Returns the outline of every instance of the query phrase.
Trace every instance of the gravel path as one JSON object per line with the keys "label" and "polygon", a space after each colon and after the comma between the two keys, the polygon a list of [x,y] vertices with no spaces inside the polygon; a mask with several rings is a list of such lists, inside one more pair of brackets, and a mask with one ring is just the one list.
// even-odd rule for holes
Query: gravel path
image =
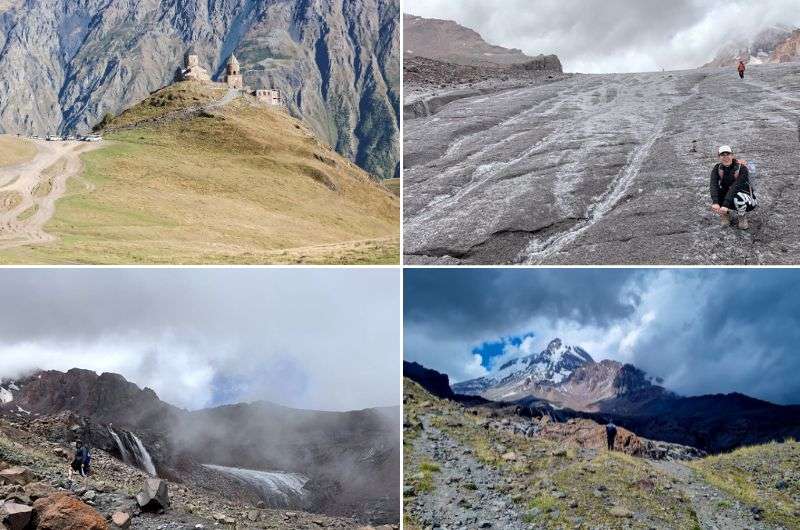
{"label": "gravel path", "polygon": [[414,444],[414,452],[420,461],[437,462],[441,471],[433,473],[433,487],[430,492],[421,493],[405,506],[412,517],[424,526],[445,529],[460,529],[489,528],[520,530],[530,528],[522,520],[512,500],[497,490],[505,481],[498,472],[485,466],[476,460],[470,449],[460,444],[438,429],[431,426],[428,417],[422,417],[424,429]]}
{"label": "gravel path", "polygon": [[675,479],[676,484],[690,501],[699,521],[701,527],[705,530],[763,530],[776,528],[756,520],[751,508],[744,505],[718,489],[708,484],[698,477],[694,471],[679,461],[651,461],[651,465],[659,471]]}
{"label": "gravel path", "polygon": [[[405,121],[404,232],[406,263],[473,264],[511,263],[544,264],[783,264],[800,262],[800,228],[794,220],[793,208],[800,198],[796,185],[798,133],[800,74],[796,66],[766,65],[752,68],[741,82],[735,72],[719,69],[633,74],[578,75],[556,82],[457,99],[447,104],[446,94],[440,94],[435,114]],[[747,232],[721,227],[708,206],[708,174],[716,159],[716,146],[731,143],[742,157],[757,164],[756,190],[760,203]]]}

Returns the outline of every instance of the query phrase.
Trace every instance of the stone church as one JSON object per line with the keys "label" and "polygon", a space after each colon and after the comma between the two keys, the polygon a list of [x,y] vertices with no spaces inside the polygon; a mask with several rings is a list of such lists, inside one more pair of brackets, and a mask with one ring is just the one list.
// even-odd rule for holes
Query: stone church
{"label": "stone church", "polygon": [[[235,55],[231,54],[227,61],[223,83],[232,89],[240,90],[256,98],[259,102],[273,106],[282,106],[283,102],[280,91],[273,89],[258,89],[254,90],[244,85],[240,64]],[[184,67],[177,70],[175,77],[177,81],[197,81],[207,83],[213,83],[208,70],[200,66],[199,57],[191,48],[184,56]]]}

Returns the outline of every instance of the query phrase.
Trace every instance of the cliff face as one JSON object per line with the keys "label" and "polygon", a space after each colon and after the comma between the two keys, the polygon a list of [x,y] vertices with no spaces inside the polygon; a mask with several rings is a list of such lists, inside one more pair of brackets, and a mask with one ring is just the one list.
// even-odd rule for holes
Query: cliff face
{"label": "cliff face", "polygon": [[239,58],[246,86],[280,88],[290,111],[308,123],[323,140],[370,172],[385,178],[397,173],[399,150],[399,1],[393,0],[221,0],[213,3],[196,0],[17,0],[0,3],[0,120],[1,131],[44,134],[51,131],[86,130],[99,121],[105,112],[119,113],[157,89],[171,82],[186,50],[192,46],[203,64],[218,79],[231,52]]}
{"label": "cliff face", "polygon": [[404,37],[405,57],[410,58],[421,57],[461,65],[520,65],[521,68],[529,70],[545,70],[561,72],[562,68],[560,61],[555,55],[541,55],[530,57],[518,49],[509,49],[486,42],[480,34],[453,21],[436,19],[429,19],[404,13]]}

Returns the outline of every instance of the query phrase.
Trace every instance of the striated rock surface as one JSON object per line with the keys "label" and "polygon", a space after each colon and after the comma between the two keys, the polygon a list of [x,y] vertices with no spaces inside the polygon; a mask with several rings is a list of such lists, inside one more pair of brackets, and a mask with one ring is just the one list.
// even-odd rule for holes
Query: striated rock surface
{"label": "striated rock surface", "polygon": [[172,81],[185,53],[191,46],[214,79],[221,79],[228,57],[234,52],[241,63],[245,86],[279,88],[290,111],[308,123],[323,140],[376,176],[391,177],[398,173],[399,139],[399,3],[395,0],[268,0],[261,2],[242,0],[169,2],[118,0],[86,0],[78,3],[65,0],[32,0],[0,3],[0,115],[0,131],[44,134],[55,131],[88,130],[108,112],[116,114]]}

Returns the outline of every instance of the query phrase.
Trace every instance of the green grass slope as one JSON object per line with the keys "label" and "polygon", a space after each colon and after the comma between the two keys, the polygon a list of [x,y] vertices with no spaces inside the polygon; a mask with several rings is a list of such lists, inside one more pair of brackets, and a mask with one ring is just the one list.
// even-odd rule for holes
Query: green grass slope
{"label": "green grass slope", "polygon": [[222,97],[226,90],[190,82],[176,84],[156,92],[106,125],[107,147],[84,155],[85,171],[80,178],[69,179],[67,194],[57,204],[56,213],[44,229],[59,239],[52,244],[24,247],[0,253],[0,262],[47,263],[134,263],[176,264],[255,263],[399,263],[399,199],[352,163],[320,143],[302,123],[278,109],[258,105],[248,98],[239,98],[226,105],[190,115],[180,109],[200,107]]}

